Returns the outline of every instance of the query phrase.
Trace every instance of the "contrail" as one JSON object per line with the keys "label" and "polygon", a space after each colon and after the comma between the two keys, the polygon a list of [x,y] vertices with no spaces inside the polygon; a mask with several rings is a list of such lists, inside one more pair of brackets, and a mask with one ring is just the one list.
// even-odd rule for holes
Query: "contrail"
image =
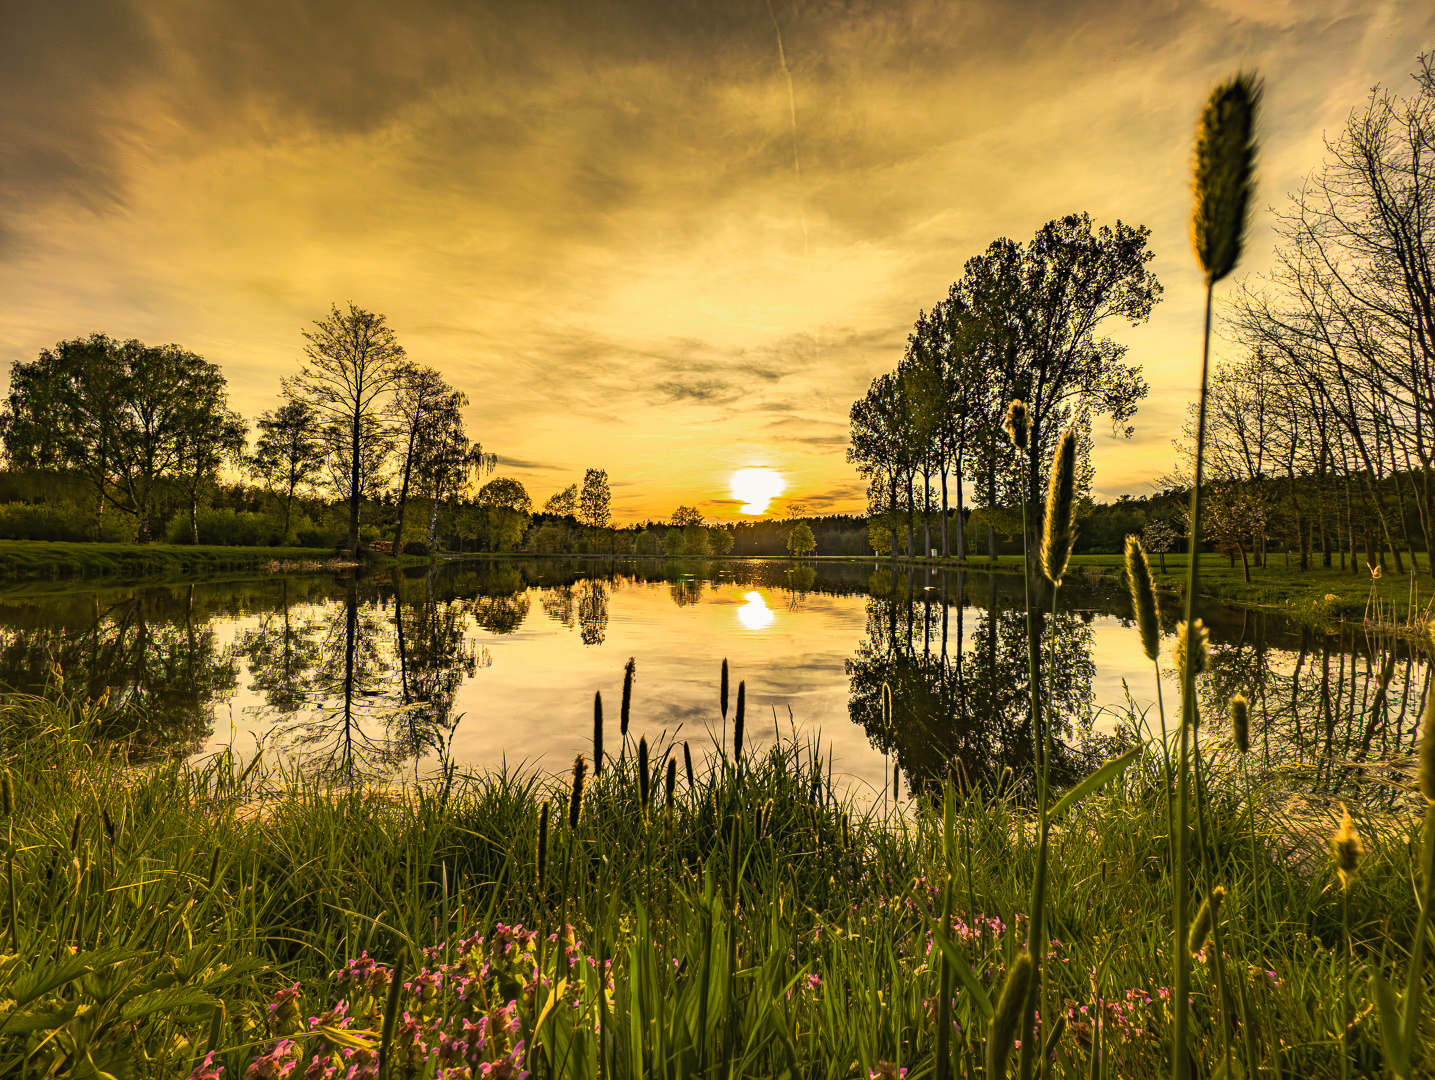
{"label": "contrail", "polygon": [[786,61],[780,28],[773,9],[772,0],[766,0],[767,7],[776,35],[780,63],[788,91],[794,167],[798,188],[799,210],[802,227],[804,246],[804,261],[808,259],[808,233],[805,212],[798,147],[795,105],[795,97],[793,83]]}

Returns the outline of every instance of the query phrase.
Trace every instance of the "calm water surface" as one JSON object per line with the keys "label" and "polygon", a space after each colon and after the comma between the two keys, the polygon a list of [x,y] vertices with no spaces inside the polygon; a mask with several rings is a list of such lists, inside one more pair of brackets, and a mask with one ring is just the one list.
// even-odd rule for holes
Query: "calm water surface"
{"label": "calm water surface", "polygon": [[[258,746],[311,770],[389,775],[429,771],[444,753],[470,766],[520,765],[558,771],[591,749],[594,692],[604,695],[607,751],[616,754],[623,664],[636,660],[630,739],[690,741],[695,755],[725,738],[716,687],[722,658],[747,690],[746,745],[760,749],[780,735],[820,741],[835,769],[869,797],[881,790],[894,758],[910,782],[940,776],[955,757],[976,777],[1030,762],[1022,580],[1014,575],[898,570],[868,563],[802,565],[785,562],[457,562],[433,571],[361,576],[272,576],[234,581],[0,593],[0,686],[36,691],[61,672],[67,687],[134,706],[126,736],[141,756],[206,754],[231,744],[245,757]],[[1267,613],[1210,607],[1214,663],[1202,686],[1207,716],[1221,717],[1229,695],[1241,689],[1253,698],[1258,756],[1273,766],[1299,766],[1330,790],[1408,754],[1428,683],[1426,665],[1407,645],[1351,628],[1321,634]],[[1056,765],[1068,780],[1130,735],[1133,705],[1157,728],[1154,674],[1129,618],[1129,600],[1116,582],[1077,577],[1065,586],[1048,644],[1063,735]],[[894,717],[884,724],[879,697],[884,683],[893,689]],[[1172,712],[1178,699],[1170,670],[1163,672],[1164,700]]]}

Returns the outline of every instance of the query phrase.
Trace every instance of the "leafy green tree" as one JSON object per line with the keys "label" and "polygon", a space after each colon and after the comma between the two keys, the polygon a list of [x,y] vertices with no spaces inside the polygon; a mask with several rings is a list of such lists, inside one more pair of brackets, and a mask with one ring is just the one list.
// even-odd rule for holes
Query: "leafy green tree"
{"label": "leafy green tree", "polygon": [[135,518],[137,540],[150,540],[163,487],[193,475],[195,491],[212,472],[209,461],[235,446],[237,418],[227,410],[226,383],[217,366],[176,345],[146,346],[134,340],[121,343],[100,334],[61,343],[31,363],[17,362],[12,369],[10,393],[0,419],[0,429],[12,467],[75,470],[86,478],[94,492],[98,514],[110,505]]}
{"label": "leafy green tree", "polygon": [[606,470],[590,469],[586,471],[579,502],[579,518],[594,531],[594,542],[596,547],[597,534],[608,526],[611,519],[611,493]]}
{"label": "leafy green tree", "polygon": [[681,528],[691,525],[701,525],[703,521],[703,515],[695,506],[681,505],[674,510],[671,519],[671,524],[676,527]]}
{"label": "leafy green tree", "polygon": [[706,557],[712,553],[709,544],[709,530],[697,523],[691,523],[682,529],[680,533],[683,537],[686,554],[697,557]]}
{"label": "leafy green tree", "polygon": [[346,548],[358,550],[361,505],[366,494],[365,483],[372,484],[378,474],[377,464],[387,453],[387,434],[379,423],[386,406],[406,375],[405,352],[383,316],[371,313],[350,303],[345,314],[332,304],[330,315],[313,323],[314,330],[304,331],[306,360],[298,374],[284,383],[287,395],[307,400],[325,419],[326,445],[330,458],[329,472],[349,508]]}
{"label": "leafy green tree", "polygon": [[480,505],[502,507],[528,516],[532,512],[532,501],[525,488],[518,480],[507,477],[497,477],[482,486],[478,493],[477,500]]}
{"label": "leafy green tree", "polygon": [[805,522],[800,522],[789,535],[788,542],[788,549],[790,554],[795,557],[802,557],[813,553],[816,548],[815,538],[809,525]]}
{"label": "leafy green tree", "polygon": [[323,468],[325,449],[318,410],[302,399],[288,399],[277,409],[264,412],[256,421],[258,436],[254,453],[246,461],[247,469],[282,507],[283,535],[287,541],[290,534],[293,501],[312,490]]}
{"label": "leafy green tree", "polygon": [[732,533],[729,529],[719,526],[707,527],[707,541],[710,552],[715,555],[727,555],[732,551],[734,544],[734,538]]}
{"label": "leafy green tree", "polygon": [[438,508],[444,499],[463,494],[472,482],[492,472],[497,463],[497,455],[483,451],[482,445],[469,438],[462,412],[468,400],[461,392],[454,392],[435,409],[430,427],[425,436],[425,449],[421,464],[422,474],[431,503],[427,537],[428,547],[435,548]]}
{"label": "leafy green tree", "polygon": [[683,530],[671,528],[664,534],[662,542],[662,553],[669,557],[680,557],[688,553],[687,544]]}
{"label": "leafy green tree", "polygon": [[399,465],[400,483],[393,546],[396,553],[401,551],[408,498],[415,465],[422,460],[427,442],[445,406],[457,393],[442,377],[436,368],[406,364],[386,408],[387,418],[392,426],[400,457]]}
{"label": "leafy green tree", "polygon": [[549,497],[544,506],[543,513],[562,517],[576,517],[578,502],[578,485],[573,484]]}
{"label": "leafy green tree", "polygon": [[247,438],[247,428],[241,417],[227,408],[227,396],[222,389],[192,399],[183,419],[179,437],[178,460],[179,479],[185,491],[189,518],[191,543],[199,544],[199,506],[206,493],[218,484],[221,467],[229,463],[242,465]]}

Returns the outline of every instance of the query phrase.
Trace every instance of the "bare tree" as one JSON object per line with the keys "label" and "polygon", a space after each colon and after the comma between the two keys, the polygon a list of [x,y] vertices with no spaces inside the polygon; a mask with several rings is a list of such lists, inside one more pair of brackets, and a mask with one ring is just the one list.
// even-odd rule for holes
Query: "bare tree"
{"label": "bare tree", "polygon": [[361,503],[365,493],[364,485],[376,476],[375,464],[382,441],[377,430],[387,399],[395,392],[405,373],[405,353],[382,315],[373,314],[349,303],[346,314],[333,305],[329,317],[315,321],[313,331],[304,331],[306,361],[296,376],[284,382],[286,393],[306,400],[325,417],[326,442],[330,452],[330,473],[350,507],[346,548],[358,550]]}

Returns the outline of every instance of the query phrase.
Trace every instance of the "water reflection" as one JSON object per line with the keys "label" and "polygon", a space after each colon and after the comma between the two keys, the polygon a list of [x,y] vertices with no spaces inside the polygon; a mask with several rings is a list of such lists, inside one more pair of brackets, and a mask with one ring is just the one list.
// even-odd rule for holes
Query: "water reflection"
{"label": "water reflection", "polygon": [[754,591],[750,591],[744,594],[745,603],[736,610],[737,618],[744,628],[753,631],[761,631],[770,626],[775,618],[775,614],[767,605],[761,593]]}
{"label": "water reflection", "polygon": [[[634,700],[634,731],[681,733],[697,745],[722,734],[715,689],[717,665],[727,655],[747,685],[751,716],[782,716],[783,733],[820,734],[845,770],[877,786],[891,759],[915,787],[934,784],[956,764],[975,782],[1029,769],[1032,760],[1023,590],[1019,577],[901,570],[871,563],[805,564],[791,561],[614,563],[502,560],[397,575],[272,577],[236,582],[0,594],[0,685],[36,693],[62,677],[67,690],[133,707],[102,734],[127,741],[136,758],[191,754],[252,733],[282,756],[331,777],[368,776],[421,765],[446,752],[476,766],[505,760],[566,764],[590,739],[592,691],[617,691],[628,655],[640,660]],[[1326,633],[1265,612],[1212,608],[1204,614],[1212,632],[1212,665],[1201,681],[1206,746],[1219,746],[1228,697],[1240,690],[1252,700],[1253,760],[1310,780],[1314,792],[1339,794],[1372,778],[1398,792],[1430,683],[1428,664],[1410,643],[1347,626]],[[1131,734],[1121,726],[1124,679],[1143,707],[1155,694],[1119,582],[1074,576],[1055,616],[1043,614],[1043,670],[1050,665],[1059,738],[1053,762],[1059,783],[1068,781]],[[879,700],[884,683],[893,691],[894,716],[884,723]],[[776,731],[757,722],[750,739],[770,742]]]}

